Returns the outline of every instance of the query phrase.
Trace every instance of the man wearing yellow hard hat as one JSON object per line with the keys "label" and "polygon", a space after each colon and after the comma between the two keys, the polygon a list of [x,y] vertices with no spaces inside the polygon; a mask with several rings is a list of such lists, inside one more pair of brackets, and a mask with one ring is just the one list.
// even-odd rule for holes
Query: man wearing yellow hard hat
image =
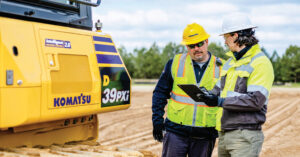
{"label": "man wearing yellow hard hat", "polygon": [[[182,44],[186,46],[188,53],[177,54],[174,58],[169,60],[166,65],[153,92],[152,116],[153,126],[153,138],[161,143],[163,140],[163,148],[162,157],[186,157],[187,155],[191,157],[207,157],[211,156],[215,143],[217,135],[218,137],[216,127],[221,124],[216,124],[216,118],[220,112],[219,111],[220,107],[210,107],[203,102],[196,102],[177,86],[179,84],[192,84],[203,87],[215,94],[219,94],[216,84],[220,75],[222,63],[220,59],[214,56],[207,50],[208,46],[208,39],[210,36],[206,32],[202,26],[196,23],[189,24],[184,30],[183,35]],[[164,120],[165,107],[167,104],[167,116]],[[162,131],[166,131],[165,135]]]}

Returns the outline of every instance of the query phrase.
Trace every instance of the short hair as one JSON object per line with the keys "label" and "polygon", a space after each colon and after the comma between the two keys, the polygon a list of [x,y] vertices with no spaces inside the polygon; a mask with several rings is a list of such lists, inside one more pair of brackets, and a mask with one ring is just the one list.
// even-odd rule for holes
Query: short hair
{"label": "short hair", "polygon": [[256,44],[260,41],[253,35],[255,34],[255,30],[251,28],[249,29],[247,29],[234,32],[230,33],[232,37],[233,36],[235,32],[236,33],[238,34],[238,38],[233,42],[236,43],[239,45],[240,48],[242,45],[248,46],[251,46]]}

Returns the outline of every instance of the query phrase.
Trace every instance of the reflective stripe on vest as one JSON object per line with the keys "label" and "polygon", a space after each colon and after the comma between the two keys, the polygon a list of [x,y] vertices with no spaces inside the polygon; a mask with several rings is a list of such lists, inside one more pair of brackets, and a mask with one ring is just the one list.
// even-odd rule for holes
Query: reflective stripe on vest
{"label": "reflective stripe on vest", "polygon": [[214,72],[215,76],[214,74],[215,78],[219,78],[220,74],[220,66],[216,66],[217,62],[216,64],[217,60],[217,59],[218,58],[214,57],[213,56],[215,64],[214,65]]}
{"label": "reflective stripe on vest", "polygon": [[259,91],[265,96],[266,100],[264,104],[267,105],[268,104],[268,100],[269,92],[265,87],[257,85],[249,85],[247,88],[247,92],[252,92]]}
{"label": "reflective stripe on vest", "polygon": [[222,81],[218,80],[215,86],[218,86],[216,87],[221,88],[221,82]]}
{"label": "reflective stripe on vest", "polygon": [[[236,68],[236,70],[245,71],[249,72],[250,74],[253,70],[253,66],[252,68],[250,65],[255,59],[259,57],[263,56],[265,55],[261,52],[252,57],[250,62],[246,65],[241,65],[241,66]],[[230,65],[230,63],[232,60],[232,58],[228,59],[228,60],[223,67],[223,70],[226,71],[229,69],[231,69],[229,68],[233,65]]]}
{"label": "reflective stripe on vest", "polygon": [[187,54],[188,53],[185,53],[181,55],[178,67],[177,76],[178,77],[183,77],[184,73],[185,62]]}
{"label": "reflective stripe on vest", "polygon": [[196,102],[191,98],[190,97],[177,94],[176,95],[173,91],[171,94],[171,97],[174,101],[178,101],[176,102],[188,105],[195,105],[203,107],[210,107],[208,106],[203,102]]}
{"label": "reflective stripe on vest", "polygon": [[252,73],[253,69],[254,71],[253,67],[250,66],[250,64],[246,64],[248,65],[243,65],[239,67],[238,67],[234,70],[239,71],[247,71],[248,73]]}
{"label": "reflective stripe on vest", "polygon": [[[238,93],[240,92],[227,91],[226,97],[232,97],[244,95],[246,96],[246,94]],[[265,96],[266,100],[264,104],[265,105],[269,104],[268,103],[268,95],[266,95],[263,93],[264,97]],[[256,90],[254,91],[259,91],[257,90]],[[249,91],[248,89],[247,91]]]}
{"label": "reflective stripe on vest", "polygon": [[230,67],[231,67],[229,63],[231,62],[232,58],[230,58],[225,64],[223,67],[223,70],[227,71]]}

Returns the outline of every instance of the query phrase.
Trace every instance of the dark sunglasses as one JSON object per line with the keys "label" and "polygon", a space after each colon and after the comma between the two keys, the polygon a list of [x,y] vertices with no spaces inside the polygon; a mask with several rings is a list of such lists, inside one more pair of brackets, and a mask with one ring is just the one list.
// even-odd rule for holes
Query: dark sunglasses
{"label": "dark sunglasses", "polygon": [[200,42],[195,44],[188,45],[189,48],[194,49],[196,46],[200,48],[201,47],[204,45],[205,41]]}

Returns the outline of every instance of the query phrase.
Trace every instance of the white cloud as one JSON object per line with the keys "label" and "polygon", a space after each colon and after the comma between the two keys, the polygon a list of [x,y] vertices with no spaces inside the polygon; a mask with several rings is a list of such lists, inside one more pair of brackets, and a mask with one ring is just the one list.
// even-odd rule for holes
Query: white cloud
{"label": "white cloud", "polygon": [[286,34],[288,33],[282,32],[275,32],[269,31],[265,31],[263,32],[258,32],[257,35],[259,39],[267,41],[273,41],[275,42],[280,41],[281,43],[284,42],[299,42],[300,44],[300,32],[292,33]]}
{"label": "white cloud", "polygon": [[289,15],[293,16],[298,15],[300,14],[300,4],[291,3],[287,3],[285,4],[279,3],[280,4],[266,5],[257,6],[253,7],[252,11],[255,13],[260,13],[260,15],[271,15],[275,14],[284,15]]}
{"label": "white cloud", "polygon": [[265,41],[279,41],[283,39],[284,35],[280,32],[257,32],[256,34],[259,39]]}
{"label": "white cloud", "polygon": [[139,39],[146,40],[144,39],[148,40],[150,39],[151,40],[170,39],[174,38],[178,36],[178,33],[173,31],[165,30],[156,31],[146,30],[133,29],[125,31],[119,30],[112,30],[111,33],[114,37],[115,38],[122,38],[128,40],[134,40]]}
{"label": "white cloud", "polygon": [[137,11],[133,13],[129,13],[124,11],[108,11],[107,14],[103,15],[97,15],[99,14],[94,15],[95,19],[101,19],[102,22],[103,20],[104,26],[106,25],[110,27],[114,27],[118,28],[118,26],[135,26],[143,24],[143,16],[141,12],[142,11]]}
{"label": "white cloud", "polygon": [[264,6],[260,6],[254,7],[251,11],[252,18],[253,23],[264,26],[273,26],[294,25],[299,25],[300,23],[300,13],[300,5],[298,4],[273,4],[275,5]]}
{"label": "white cloud", "polygon": [[203,2],[205,3],[188,4],[186,8],[188,10],[185,10],[191,14],[195,14],[198,15],[200,14],[205,15],[218,14],[222,14],[237,11],[239,11],[239,9],[237,6],[230,3],[218,2]]}
{"label": "white cloud", "polygon": [[258,25],[259,26],[272,26],[285,25],[290,22],[289,21],[286,16],[278,15],[262,15],[258,16],[254,17],[256,18],[251,18],[253,19],[252,21],[253,23]]}
{"label": "white cloud", "polygon": [[207,32],[211,32],[212,34],[212,31],[219,31],[221,30],[222,18],[218,17],[211,16],[205,17],[200,17],[194,16],[196,17],[191,17],[187,23],[185,24],[188,24],[194,22],[198,23],[198,24],[202,25]]}
{"label": "white cloud", "polygon": [[125,31],[117,30],[113,30],[110,32],[106,32],[111,35],[114,41],[117,46],[118,47],[122,45],[131,52],[134,48],[148,47],[147,48],[151,46],[154,42],[159,46],[163,47],[169,42],[174,42],[179,43],[181,40],[181,33],[175,32],[177,31],[163,30],[162,31],[140,30],[139,30],[134,29]]}
{"label": "white cloud", "polygon": [[290,45],[296,45],[300,46],[299,44],[300,42],[300,32],[291,33],[287,34],[285,32],[267,31],[262,31],[264,32],[259,32],[258,31],[257,36],[260,42],[260,45],[265,47],[269,53],[273,52],[275,49],[278,53],[279,51],[279,55],[282,55],[285,51]]}
{"label": "white cloud", "polygon": [[159,25],[164,24],[162,25],[168,24],[168,23],[170,20],[170,16],[164,11],[156,9],[157,10],[152,10],[145,12],[145,20],[147,23],[148,24],[155,24],[153,25],[161,24]]}
{"label": "white cloud", "polygon": [[148,28],[163,27],[161,28],[176,26],[175,24],[185,19],[185,18],[177,13],[170,13],[166,11],[157,9],[153,10],[146,11],[142,10],[141,10],[129,12],[127,11],[115,11],[117,10],[108,11],[107,14],[103,15],[99,15],[99,14],[94,15],[94,21],[97,19],[102,19],[100,20],[104,22],[104,24],[111,28],[127,29],[132,28]]}

